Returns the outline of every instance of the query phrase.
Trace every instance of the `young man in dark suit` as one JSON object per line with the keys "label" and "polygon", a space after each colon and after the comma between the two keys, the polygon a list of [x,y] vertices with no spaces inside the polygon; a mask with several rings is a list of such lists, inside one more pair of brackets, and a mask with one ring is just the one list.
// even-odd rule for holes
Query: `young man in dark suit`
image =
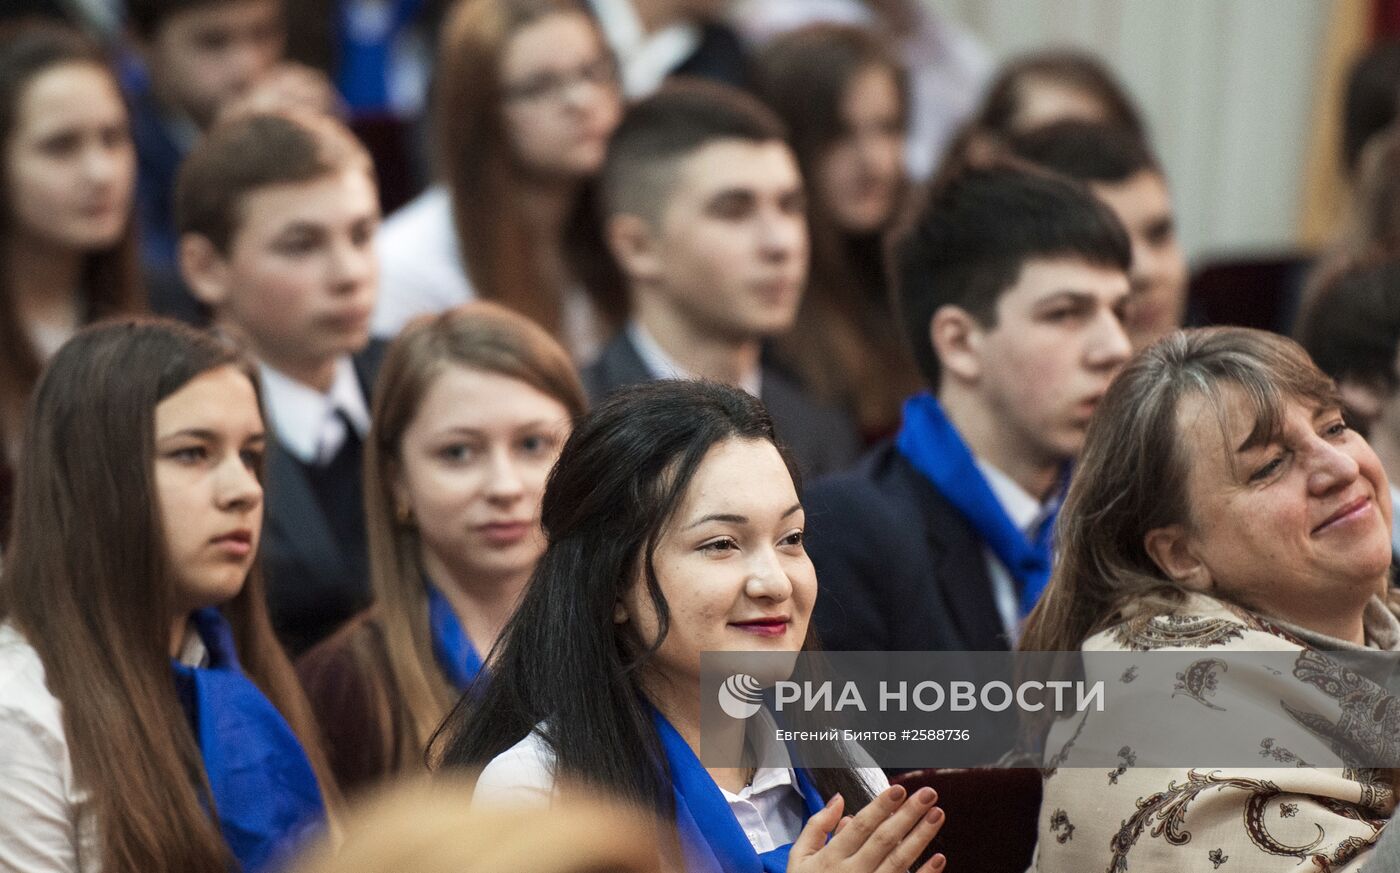
{"label": "young man in dark suit", "polygon": [[627,326],[584,373],[584,383],[594,400],[623,385],[659,378],[706,378],[742,387],[764,400],[781,439],[787,442],[805,472],[813,475],[840,469],[854,459],[858,440],[849,418],[810,399],[791,378],[761,362],[764,341],[791,328],[807,277],[808,239],[802,178],[779,121],[754,98],[727,86],[691,81],[671,84],[630,108],[613,136],[601,175],[603,236],[624,280],[630,316]]}
{"label": "young man in dark suit", "polygon": [[243,339],[259,363],[262,399],[271,436],[265,475],[267,502],[262,558],[273,620],[283,641],[294,654],[308,648],[366,605],[370,600],[361,479],[361,445],[369,427],[369,393],[382,348],[369,340],[369,318],[378,289],[373,243],[381,215],[370,157],[350,132],[334,119],[308,114],[266,113],[242,116],[216,125],[182,166],[176,191],[182,275],[197,297],[215,312],[217,326]]}
{"label": "young man in dark suit", "polygon": [[1130,243],[1114,213],[1077,182],[1024,169],[996,167],[967,172],[936,191],[892,251],[897,310],[930,390],[907,401],[902,428],[894,440],[871,451],[853,470],[816,483],[806,493],[808,544],[822,586],[814,620],[826,648],[850,650],[1003,650],[1014,646],[1018,627],[1049,577],[1051,524],[1091,414],[1131,349],[1121,321],[1129,292]]}

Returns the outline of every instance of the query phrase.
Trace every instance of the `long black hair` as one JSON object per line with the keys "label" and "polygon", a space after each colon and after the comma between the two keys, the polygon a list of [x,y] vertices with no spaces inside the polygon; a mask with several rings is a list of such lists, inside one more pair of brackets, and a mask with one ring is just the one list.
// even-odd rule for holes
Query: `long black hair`
{"label": "long black hair", "polygon": [[[481,767],[539,727],[555,755],[557,772],[658,810],[673,809],[673,794],[641,681],[642,669],[669,632],[670,615],[654,569],[653,554],[699,465],[714,446],[729,439],[764,440],[777,446],[798,485],[794,464],[775,438],[770,416],[756,398],[740,390],[708,382],[656,381],[620,391],[578,422],[548,480],[542,503],[542,524],[549,541],[521,603],[493,652],[489,679],[463,696],[436,735],[428,753],[443,766]],[[630,623],[614,623],[614,606],[628,592],[640,571],[658,618],[658,636],[649,646]],[[816,787],[826,798],[840,791],[852,813],[870,801],[870,791],[849,767],[811,771]],[[815,646],[810,630],[804,648]]]}

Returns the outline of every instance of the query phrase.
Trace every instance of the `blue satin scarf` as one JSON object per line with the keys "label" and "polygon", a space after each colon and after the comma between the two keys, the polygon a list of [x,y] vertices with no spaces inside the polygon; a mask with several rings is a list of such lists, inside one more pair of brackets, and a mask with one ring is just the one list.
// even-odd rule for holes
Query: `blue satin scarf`
{"label": "blue satin scarf", "polygon": [[425,579],[428,597],[432,650],[436,660],[453,687],[460,691],[467,691],[482,670],[482,661],[448,601],[435,585]]}
{"label": "blue satin scarf", "polygon": [[339,63],[335,78],[339,91],[350,107],[357,112],[381,112],[390,108],[389,80],[396,41],[421,10],[424,0],[343,0],[338,5]]}
{"label": "blue satin scarf", "polygon": [[175,685],[197,740],[223,838],[245,873],[274,869],[325,828],[326,812],[316,777],[300,743],[282,715],[242,671],[237,660],[231,630],[217,608],[197,610],[191,618],[210,656],[208,667],[192,667],[172,661]]}
{"label": "blue satin scarf", "polygon": [[[666,758],[675,798],[676,822],[687,873],[785,873],[791,845],[785,845],[761,854],[754,849],[730,808],[722,792],[686,742],[660,712],[653,710],[653,718]],[[794,770],[805,805],[808,819],[826,805],[804,770]]]}
{"label": "blue satin scarf", "polygon": [[1054,505],[1044,518],[1033,539],[1029,539],[1010,519],[978,468],[972,454],[934,396],[925,392],[910,397],[904,405],[902,426],[896,438],[896,447],[970,523],[1011,574],[1019,588],[1021,613],[1023,617],[1031,611],[1049,580],[1052,562],[1052,534],[1059,506]]}

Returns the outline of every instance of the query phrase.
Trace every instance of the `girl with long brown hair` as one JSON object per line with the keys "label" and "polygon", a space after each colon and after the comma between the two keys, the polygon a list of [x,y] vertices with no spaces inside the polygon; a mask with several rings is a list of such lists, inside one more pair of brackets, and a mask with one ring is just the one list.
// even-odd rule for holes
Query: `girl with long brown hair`
{"label": "girl with long brown hair", "polygon": [[563,235],[585,180],[597,173],[622,108],[615,64],[581,0],[463,0],[448,17],[442,31],[433,108],[436,164],[441,182],[385,223],[379,239],[383,289],[374,319],[374,334],[390,338],[414,315],[439,311],[475,298],[496,301],[530,317],[564,340],[579,361],[588,358],[601,341],[597,319],[566,262]]}
{"label": "girl with long brown hair", "polygon": [[544,547],[538,511],[546,477],[586,398],[566,351],[539,326],[499,305],[479,302],[411,322],[387,352],[378,381],[365,460],[365,491],[374,607],[300,659],[298,669],[323,728],[332,767],[347,792],[366,786],[395,772],[421,768],[427,740],[462,692],[474,681],[519,598]]}
{"label": "girl with long brown hair", "polygon": [[783,119],[810,190],[808,216],[812,242],[812,262],[809,283],[795,329],[777,343],[776,355],[822,399],[848,408],[869,440],[886,435],[898,427],[903,400],[920,389],[921,381],[903,342],[890,302],[881,238],[899,213],[908,186],[905,171],[905,138],[909,107],[905,72],[879,38],[863,28],[835,25],[813,25],[777,38],[758,56],[755,76],[759,93]]}
{"label": "girl with long brown hair", "polygon": [[0,540],[5,526],[8,489],[4,484],[18,448],[25,402],[45,361],[82,323],[135,306],[139,297],[131,213],[135,179],[135,153],[129,134],[127,108],[101,48],[63,26],[30,21],[0,30]]}
{"label": "girl with long brown hair", "polygon": [[260,464],[265,438],[252,365],[223,342],[170,321],[110,322],[81,331],[55,354],[35,390],[19,470],[13,542],[0,581],[0,868],[51,871],[256,871],[268,869],[326,822],[326,801],[335,794],[316,741],[308,706],[271,631],[255,561],[263,510]]}

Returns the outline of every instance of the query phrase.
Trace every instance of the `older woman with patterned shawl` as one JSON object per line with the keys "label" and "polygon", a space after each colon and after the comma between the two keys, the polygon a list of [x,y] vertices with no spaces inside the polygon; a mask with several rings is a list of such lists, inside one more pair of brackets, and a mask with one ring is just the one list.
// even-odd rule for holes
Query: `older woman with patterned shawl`
{"label": "older woman with patterned shawl", "polygon": [[[1345,746],[1374,758],[1395,758],[1400,747],[1400,700],[1355,674],[1344,674],[1338,660],[1368,650],[1400,650],[1400,623],[1390,578],[1392,509],[1386,476],[1372,449],[1345,423],[1337,390],[1292,341],[1264,332],[1229,328],[1176,332],[1135,358],[1112,385],[1088,430],[1085,448],[1060,515],[1058,568],[1023,634],[1022,650],[1098,653],[1177,653],[1191,662],[1173,684],[1138,679],[1134,667],[1111,679],[1134,703],[1111,718],[1093,713],[1055,723],[1045,740],[1044,796],[1034,870],[1119,873],[1249,873],[1368,870],[1373,848],[1394,808],[1394,771],[1331,763],[1326,751]],[[1121,745],[1117,767],[1083,766],[1088,748],[1112,748],[1116,731],[1145,737],[1177,734],[1178,748],[1200,749],[1201,767],[1140,766],[1151,746]],[[1227,740],[1253,744],[1255,762],[1218,767],[1218,746]],[[1240,667],[1243,652],[1269,652],[1272,659]]]}

